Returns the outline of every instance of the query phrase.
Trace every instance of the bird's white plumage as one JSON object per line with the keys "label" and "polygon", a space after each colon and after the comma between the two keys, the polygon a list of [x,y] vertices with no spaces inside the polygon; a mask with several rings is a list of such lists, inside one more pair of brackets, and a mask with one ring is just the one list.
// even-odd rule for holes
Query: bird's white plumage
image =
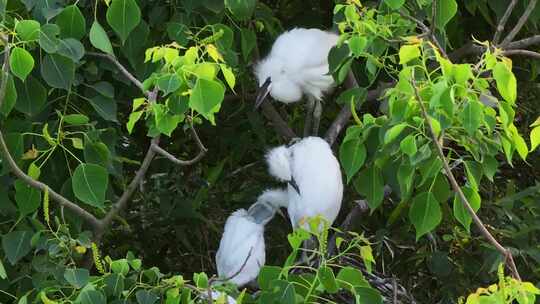
{"label": "bird's white plumage", "polygon": [[268,165],[269,173],[281,181],[290,181],[292,176],[291,174],[290,161],[290,150],[285,146],[279,146],[268,151],[266,155],[266,160]]}
{"label": "bird's white plumage", "polygon": [[[222,278],[228,278],[234,275],[229,281],[239,286],[242,286],[256,278],[260,269],[265,262],[264,225],[255,223],[253,219],[245,209],[239,209],[229,216],[226,222],[223,235],[216,256],[216,260],[218,275]],[[247,258],[251,249],[251,254],[244,267],[242,267]],[[235,274],[240,271],[236,276]]]}
{"label": "bird's white plumage", "polygon": [[[299,189],[299,193],[289,184],[287,190],[288,204],[287,209],[292,224],[295,228],[299,226],[303,220],[320,215],[327,219],[331,225],[336,218],[340,210],[343,193],[343,186],[341,173],[339,163],[333,153],[328,143],[321,138],[317,137],[307,137],[289,147],[281,146],[273,149],[268,152],[267,158],[268,165],[270,169],[270,173],[280,180],[284,180],[284,176],[281,171],[275,169],[276,164],[272,162],[278,159],[281,163],[283,158],[273,158],[268,156],[284,149],[289,153],[281,152],[278,153],[288,156],[288,168],[283,169],[284,165],[280,163],[278,167],[291,173],[291,178],[294,179]],[[307,229],[307,225],[302,227]]]}
{"label": "bird's white plumage", "polygon": [[328,55],[331,48],[337,44],[338,38],[337,34],[317,29],[296,28],[282,34],[276,39],[268,56],[256,65],[255,72],[260,86],[270,77],[271,81],[269,88],[270,95],[275,99],[285,103],[292,103],[300,100],[303,94],[320,101],[324,93],[332,89],[334,85],[334,81],[331,75],[327,75],[329,71],[328,62]]}

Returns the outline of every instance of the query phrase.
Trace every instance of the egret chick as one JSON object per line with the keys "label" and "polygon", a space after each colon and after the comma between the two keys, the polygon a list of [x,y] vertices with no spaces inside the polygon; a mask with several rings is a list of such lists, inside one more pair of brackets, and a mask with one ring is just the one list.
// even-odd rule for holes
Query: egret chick
{"label": "egret chick", "polygon": [[216,256],[217,269],[219,277],[237,285],[242,286],[257,278],[260,269],[265,263],[265,252],[264,227],[274,216],[279,206],[285,206],[287,197],[286,192],[279,190],[267,190],[260,195],[257,200],[248,210],[240,209],[231,214],[226,222],[223,235]]}
{"label": "egret chick", "polygon": [[287,104],[300,101],[304,94],[307,98],[307,105],[306,122],[304,128],[304,136],[317,135],[322,111],[321,99],[324,93],[330,91],[335,85],[333,77],[329,74],[328,55],[331,48],[336,45],[339,37],[337,34],[316,29],[295,28],[280,35],[274,43],[268,56],[259,62],[254,69],[259,85],[259,89],[255,104],[255,108],[259,107],[265,100],[269,93],[274,99]]}
{"label": "egret chick", "polygon": [[343,186],[340,166],[329,145],[326,141],[318,137],[307,137],[290,146],[280,146],[272,149],[267,153],[266,158],[270,174],[280,180],[288,183],[287,194],[287,199],[281,199],[288,204],[275,205],[278,207],[286,206],[293,228],[301,227],[308,229],[307,219],[319,215],[326,219],[331,226],[340,211],[343,193]]}

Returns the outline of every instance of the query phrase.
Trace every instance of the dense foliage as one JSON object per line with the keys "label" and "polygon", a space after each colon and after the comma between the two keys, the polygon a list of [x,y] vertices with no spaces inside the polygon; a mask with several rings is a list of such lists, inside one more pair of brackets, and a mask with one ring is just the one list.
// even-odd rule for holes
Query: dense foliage
{"label": "dense foliage", "polygon": [[[340,161],[347,186],[342,211],[334,226],[351,232],[326,229],[320,234],[316,268],[294,265],[301,242],[311,234],[304,230],[291,231],[286,220],[277,218],[266,228],[267,264],[258,278],[259,290],[239,290],[227,284],[216,286],[241,302],[272,303],[323,302],[392,303],[392,297],[371,281],[373,275],[397,279],[407,292],[399,294],[399,303],[409,303],[404,294],[413,294],[418,303],[534,303],[540,280],[539,214],[540,184],[540,120],[538,75],[540,7],[536,0],[427,0],[341,1],[173,0],[0,0],[2,67],[0,94],[0,219],[0,303],[189,303],[208,300],[208,286],[218,282],[213,261],[225,218],[235,209],[244,208],[264,189],[274,184],[266,173],[263,156],[268,147],[288,142],[305,122],[303,105],[266,105],[261,113],[252,111],[254,94],[253,66],[282,31],[299,25],[339,31],[339,43],[329,54],[330,71],[339,87],[325,99],[322,126]],[[366,201],[370,211],[360,211],[359,198]],[[225,293],[215,301],[225,304]]]}

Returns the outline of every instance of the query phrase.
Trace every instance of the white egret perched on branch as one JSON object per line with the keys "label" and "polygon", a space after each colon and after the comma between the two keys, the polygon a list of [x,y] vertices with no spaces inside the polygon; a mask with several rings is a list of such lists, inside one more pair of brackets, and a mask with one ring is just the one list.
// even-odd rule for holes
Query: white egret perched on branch
{"label": "white egret perched on branch", "polygon": [[277,190],[267,190],[260,195],[257,200],[248,210],[240,209],[234,212],[227,220],[225,225],[224,232],[216,256],[216,261],[218,274],[222,281],[228,281],[240,286],[244,285],[257,278],[260,269],[265,263],[265,252],[264,227],[274,216],[279,206],[285,206],[287,197],[283,191]]}
{"label": "white egret perched on branch", "polygon": [[336,45],[339,36],[333,33],[316,29],[295,28],[282,34],[276,39],[268,56],[258,63],[255,68],[255,73],[259,83],[259,91],[256,99],[255,108],[259,107],[269,94],[276,100],[287,104],[300,101],[305,94],[307,98],[307,108],[306,121],[304,129],[304,136],[317,135],[322,109],[321,100],[324,93],[332,89],[335,85],[334,79],[329,73],[328,57],[330,49]]}
{"label": "white egret perched on branch", "polygon": [[275,201],[282,204],[276,204],[276,207],[282,207],[286,205],[293,228],[301,227],[308,229],[308,218],[321,216],[327,220],[330,226],[334,221],[340,210],[343,193],[343,186],[340,166],[329,145],[326,141],[318,137],[307,137],[289,146],[281,146],[271,149],[266,156],[270,174],[280,180],[288,183],[287,194],[275,191],[274,196],[282,195],[284,198]]}

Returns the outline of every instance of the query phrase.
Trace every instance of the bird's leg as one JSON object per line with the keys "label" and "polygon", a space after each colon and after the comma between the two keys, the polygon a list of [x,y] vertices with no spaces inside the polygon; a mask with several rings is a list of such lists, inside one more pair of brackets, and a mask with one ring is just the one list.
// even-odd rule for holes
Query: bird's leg
{"label": "bird's leg", "polygon": [[309,137],[312,131],[312,123],[315,105],[315,99],[309,97],[307,98],[307,102],[306,104],[307,110],[304,127],[304,137]]}
{"label": "bird's leg", "polygon": [[320,100],[314,100],[315,104],[313,112],[313,130],[312,135],[314,136],[318,136],[318,133],[320,121],[322,113],[322,105]]}

